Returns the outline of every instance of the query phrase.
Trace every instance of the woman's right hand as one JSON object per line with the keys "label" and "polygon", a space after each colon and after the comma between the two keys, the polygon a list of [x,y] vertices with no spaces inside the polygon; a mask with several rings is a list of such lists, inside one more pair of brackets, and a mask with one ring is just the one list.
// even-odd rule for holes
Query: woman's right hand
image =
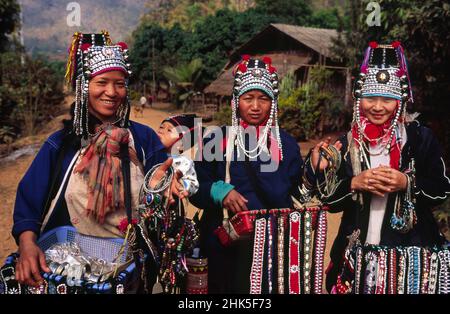
{"label": "woman's right hand", "polygon": [[361,172],[360,174],[352,178],[351,185],[351,190],[366,191],[379,196],[383,197],[387,193],[393,192],[392,190],[382,182],[377,179],[377,174],[374,169],[370,169]]}
{"label": "woman's right hand", "polygon": [[16,266],[16,279],[19,283],[34,286],[38,286],[44,281],[40,273],[42,271],[49,272],[51,271],[46,264],[45,255],[36,243],[36,234],[31,231],[24,231],[19,238],[19,257]]}
{"label": "woman's right hand", "polygon": [[[311,156],[311,164],[314,170],[315,170],[320,157],[320,148],[322,147],[326,148],[330,145],[331,139],[331,137],[329,137],[324,141],[322,141],[315,145],[316,146],[312,149]],[[319,170],[322,171],[328,167],[328,162],[325,158],[321,158],[320,164],[319,166]],[[342,144],[339,140],[332,145],[339,151],[339,153],[342,148]]]}
{"label": "woman's right hand", "polygon": [[226,195],[222,202],[223,207],[233,212],[233,213],[237,213],[243,211],[247,211],[248,209],[246,205],[248,201],[245,197],[243,197],[240,193],[233,189]]}

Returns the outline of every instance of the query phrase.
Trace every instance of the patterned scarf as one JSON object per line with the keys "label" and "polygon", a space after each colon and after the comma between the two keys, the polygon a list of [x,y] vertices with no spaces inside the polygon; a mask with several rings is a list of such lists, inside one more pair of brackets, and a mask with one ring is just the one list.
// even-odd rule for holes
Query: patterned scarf
{"label": "patterned scarf", "polygon": [[[75,167],[74,172],[79,173],[87,180],[88,186],[88,201],[86,207],[86,216],[93,215],[98,222],[102,224],[109,213],[125,208],[124,203],[124,198],[123,177],[121,169],[120,150],[120,144],[128,146],[129,140],[129,131],[124,128],[120,128],[110,124],[106,124],[96,128],[97,134],[92,138],[91,142],[85,151],[79,164]],[[129,152],[130,160],[135,164],[141,166],[134,149],[129,147]]]}
{"label": "patterned scarf", "polygon": [[[362,138],[371,146],[382,145],[382,146],[386,145],[390,139],[390,134],[389,129],[392,123],[394,117],[397,110],[395,110],[387,121],[381,125],[372,124],[362,111],[360,114],[360,123],[366,137]],[[404,122],[401,117],[394,128],[395,128],[394,136],[392,137],[390,153],[390,164],[391,168],[399,170],[400,154],[400,147],[401,143],[399,141],[402,139],[398,136],[399,132],[399,124]],[[357,147],[359,146],[358,142],[359,138],[359,132],[357,123],[354,123],[352,129],[352,135]]]}

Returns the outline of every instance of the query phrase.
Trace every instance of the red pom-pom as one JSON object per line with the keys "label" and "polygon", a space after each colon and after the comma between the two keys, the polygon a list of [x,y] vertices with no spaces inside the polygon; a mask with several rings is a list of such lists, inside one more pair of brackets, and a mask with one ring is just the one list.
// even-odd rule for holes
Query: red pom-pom
{"label": "red pom-pom", "polygon": [[81,50],[84,52],[88,50],[92,45],[88,43],[85,43],[81,45]]}
{"label": "red pom-pom", "polygon": [[271,74],[276,72],[276,68],[272,66],[269,66],[268,70],[270,74],[271,72]]}
{"label": "red pom-pom", "polygon": [[250,59],[250,55],[246,54],[244,55],[242,55],[242,60],[247,61],[251,60]]}
{"label": "red pom-pom", "polygon": [[396,73],[397,76],[400,77],[401,77],[407,73],[402,69],[399,69]]}
{"label": "red pom-pom", "polygon": [[369,42],[369,46],[373,49],[377,48],[378,47],[378,43],[374,41],[370,41],[372,42]]}
{"label": "red pom-pom", "polygon": [[238,66],[238,70],[243,73],[247,71],[247,66],[243,63],[242,63]]}
{"label": "red pom-pom", "polygon": [[369,66],[365,65],[361,67],[361,72],[367,74],[368,72],[368,67]]}
{"label": "red pom-pom", "polygon": [[124,42],[118,42],[116,45],[121,47],[123,49],[121,50],[125,50],[128,49],[128,45]]}
{"label": "red pom-pom", "polygon": [[[117,227],[119,230],[121,232],[125,234],[127,230],[128,226],[128,220],[125,216],[125,218],[121,219],[119,223],[119,225],[117,225]],[[136,225],[138,221],[134,218],[132,218],[131,223],[132,225]]]}
{"label": "red pom-pom", "polygon": [[272,61],[270,57],[265,57],[261,60],[267,65],[271,65],[272,63]]}
{"label": "red pom-pom", "polygon": [[390,44],[394,47],[392,48],[398,48],[401,44],[401,42],[399,41],[395,41]]}

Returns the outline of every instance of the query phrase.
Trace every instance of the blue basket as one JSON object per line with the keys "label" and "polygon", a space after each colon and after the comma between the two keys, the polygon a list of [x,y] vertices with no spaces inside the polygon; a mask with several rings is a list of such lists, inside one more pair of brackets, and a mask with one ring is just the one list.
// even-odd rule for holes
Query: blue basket
{"label": "blue basket", "polygon": [[[104,260],[108,262],[113,262],[118,255],[124,240],[120,238],[103,238],[84,235],[77,232],[76,228],[69,226],[63,226],[51,230],[44,234],[38,239],[37,243],[44,252],[55,244],[67,242],[74,242],[78,244],[82,252],[90,256]],[[122,258],[116,262],[123,263],[126,261],[127,246],[125,246],[124,255],[123,253]]]}
{"label": "blue basket", "polygon": [[[82,252],[92,257],[102,259],[108,262],[113,262],[119,254],[121,248],[124,240],[120,238],[102,238],[83,235],[77,232],[76,228],[69,226],[63,226],[51,230],[40,236],[37,242],[38,245],[44,252],[55,244],[69,242],[73,242],[78,244]],[[66,286],[66,276],[57,275],[50,273],[42,273],[43,277],[46,281],[48,286],[47,290],[47,294],[76,293],[112,294],[119,293],[131,293],[135,292],[139,278],[136,270],[136,266],[133,261],[127,268],[114,277],[100,283],[90,283],[82,280],[81,286]],[[19,253],[12,253],[6,260],[4,267],[14,267]],[[117,262],[121,264],[126,262],[128,247],[126,244],[123,254]],[[27,293],[28,289],[26,286],[22,286],[21,293]]]}

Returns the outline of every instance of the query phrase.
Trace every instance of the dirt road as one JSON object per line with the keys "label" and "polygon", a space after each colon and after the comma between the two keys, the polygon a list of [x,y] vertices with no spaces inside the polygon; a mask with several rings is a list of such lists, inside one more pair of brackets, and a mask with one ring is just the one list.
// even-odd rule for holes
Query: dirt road
{"label": "dirt road", "polygon": [[[0,165],[0,220],[0,259],[1,264],[9,254],[17,249],[15,242],[10,233],[13,221],[12,216],[17,186],[20,180],[32,161],[35,155],[19,157],[16,161],[8,162],[3,162]],[[170,114],[178,113],[175,111],[169,112],[168,105],[156,104],[156,108],[147,108],[144,112],[136,117],[133,110],[131,114],[131,119],[138,122],[146,124],[155,129],[159,126],[160,122]],[[327,250],[325,260],[325,268],[329,262],[329,249],[336,235],[338,229],[340,218],[340,214],[328,214]],[[45,128],[46,134],[49,134],[58,129],[59,125],[52,123],[50,127]],[[305,154],[314,143],[301,143],[302,154]],[[192,206],[189,211],[190,217],[196,211]]]}

